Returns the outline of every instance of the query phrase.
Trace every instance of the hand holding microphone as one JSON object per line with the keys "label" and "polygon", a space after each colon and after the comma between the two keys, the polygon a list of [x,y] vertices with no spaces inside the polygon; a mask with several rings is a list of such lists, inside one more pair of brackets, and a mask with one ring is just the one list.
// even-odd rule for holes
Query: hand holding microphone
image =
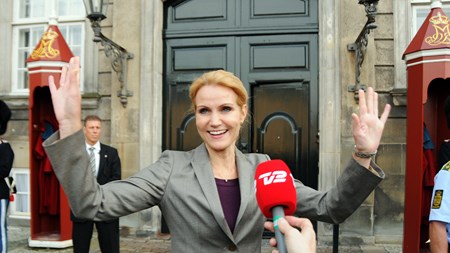
{"label": "hand holding microphone", "polygon": [[[284,234],[286,241],[286,246],[289,253],[316,253],[316,238],[314,229],[309,219],[304,218],[300,218],[292,216],[287,216],[278,220],[278,226],[280,231]],[[264,225],[267,230],[274,231],[274,226],[272,222],[267,221]],[[270,245],[275,247],[277,245],[277,241],[273,237],[270,241]],[[275,250],[271,253],[278,253],[279,251]]]}
{"label": "hand holding microphone", "polygon": [[296,193],[293,178],[287,165],[281,160],[271,160],[259,164],[256,170],[255,177],[255,185],[256,197],[259,207],[266,218],[273,218],[273,221],[275,236],[277,243],[277,247],[280,253],[286,253],[287,251],[284,237],[278,226],[278,220],[286,215],[292,215],[296,209]]}

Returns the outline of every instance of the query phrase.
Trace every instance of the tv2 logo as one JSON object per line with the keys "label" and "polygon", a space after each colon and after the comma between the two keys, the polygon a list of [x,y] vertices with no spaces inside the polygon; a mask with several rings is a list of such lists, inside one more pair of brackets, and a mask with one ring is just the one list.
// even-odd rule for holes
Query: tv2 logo
{"label": "tv2 logo", "polygon": [[264,185],[272,184],[273,183],[281,183],[285,182],[288,175],[286,171],[274,171],[272,172],[268,172],[261,175],[260,175],[258,179],[263,179]]}

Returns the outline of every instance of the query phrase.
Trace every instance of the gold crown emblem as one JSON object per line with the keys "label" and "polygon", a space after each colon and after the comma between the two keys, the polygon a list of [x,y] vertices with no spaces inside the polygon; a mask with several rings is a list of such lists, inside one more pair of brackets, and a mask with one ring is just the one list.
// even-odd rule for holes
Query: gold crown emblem
{"label": "gold crown emblem", "polygon": [[44,34],[42,39],[45,40],[53,40],[58,37],[58,33],[57,32],[50,28],[45,34]]}
{"label": "gold crown emblem", "polygon": [[53,58],[57,57],[60,53],[60,50],[53,48],[53,44],[57,37],[59,36],[57,32],[50,28],[43,36],[40,43],[39,48],[37,48],[32,52],[31,57],[33,59],[37,59],[45,57],[48,58]]}
{"label": "gold crown emblem", "polygon": [[429,19],[429,21],[435,25],[447,25],[449,23],[448,18],[447,16],[443,15],[442,16],[440,12],[439,13],[438,11],[437,16],[434,16]]}

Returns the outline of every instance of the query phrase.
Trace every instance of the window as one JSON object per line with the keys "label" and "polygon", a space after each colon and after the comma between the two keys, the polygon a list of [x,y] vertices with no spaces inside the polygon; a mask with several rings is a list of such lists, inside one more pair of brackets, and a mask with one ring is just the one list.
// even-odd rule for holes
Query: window
{"label": "window", "polygon": [[[410,39],[414,38],[415,35],[424,22],[426,17],[427,17],[431,10],[431,1],[427,0],[412,0],[412,29],[411,33],[412,37]],[[450,0],[443,0],[442,3],[442,9],[444,13],[448,16],[450,15]]]}
{"label": "window", "polygon": [[[431,0],[421,0],[399,1],[393,1],[394,19],[394,28],[395,32],[394,45],[394,51],[396,56],[395,61],[395,80],[394,89],[402,92],[401,93],[400,97],[404,95],[403,91],[407,89],[406,72],[406,64],[402,56],[405,50],[408,46],[425,20],[431,9]],[[450,16],[450,0],[441,0],[443,12]],[[399,100],[395,100],[394,103],[404,104],[403,99]]]}
{"label": "window", "polygon": [[[12,92],[17,94],[28,94],[28,75],[25,61],[34,49],[44,33],[47,29],[50,18],[56,16],[58,20],[58,27],[72,51],[73,55],[84,56],[85,12],[84,4],[82,0],[14,0],[13,36],[12,72]],[[80,74],[81,82],[83,79],[83,73]],[[81,57],[82,65],[85,57]]]}
{"label": "window", "polygon": [[14,218],[29,219],[31,210],[30,209],[30,194],[29,169],[14,169],[10,172],[15,181],[17,192],[14,196],[14,201],[10,202],[9,212],[9,216]]}
{"label": "window", "polygon": [[18,39],[17,50],[13,53],[16,53],[13,59],[16,60],[14,65],[15,67],[15,74],[14,76],[18,85],[12,90],[19,91],[28,91],[28,75],[26,65],[26,60],[34,48],[34,47],[39,41],[41,37],[45,30],[45,26],[39,25],[35,26],[19,27],[14,30],[14,37]]}

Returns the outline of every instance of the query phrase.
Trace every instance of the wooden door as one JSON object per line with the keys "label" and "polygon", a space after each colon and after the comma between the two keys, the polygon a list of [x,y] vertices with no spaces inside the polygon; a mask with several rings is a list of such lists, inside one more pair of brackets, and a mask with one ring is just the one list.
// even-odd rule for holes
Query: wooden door
{"label": "wooden door", "polygon": [[202,142],[196,130],[194,116],[190,109],[188,90],[190,83],[197,77],[206,71],[222,69],[235,73],[245,84],[250,96],[249,106],[252,117],[250,125],[243,130],[237,145],[244,152],[260,152],[269,154],[273,158],[283,159],[290,167],[294,176],[310,186],[317,189],[318,159],[318,145],[317,141],[318,127],[318,96],[317,1],[286,0],[282,1],[262,0],[192,0],[190,1],[167,1],[165,8],[164,38],[165,42],[164,99],[164,132],[163,149],[189,150],[194,148]]}

